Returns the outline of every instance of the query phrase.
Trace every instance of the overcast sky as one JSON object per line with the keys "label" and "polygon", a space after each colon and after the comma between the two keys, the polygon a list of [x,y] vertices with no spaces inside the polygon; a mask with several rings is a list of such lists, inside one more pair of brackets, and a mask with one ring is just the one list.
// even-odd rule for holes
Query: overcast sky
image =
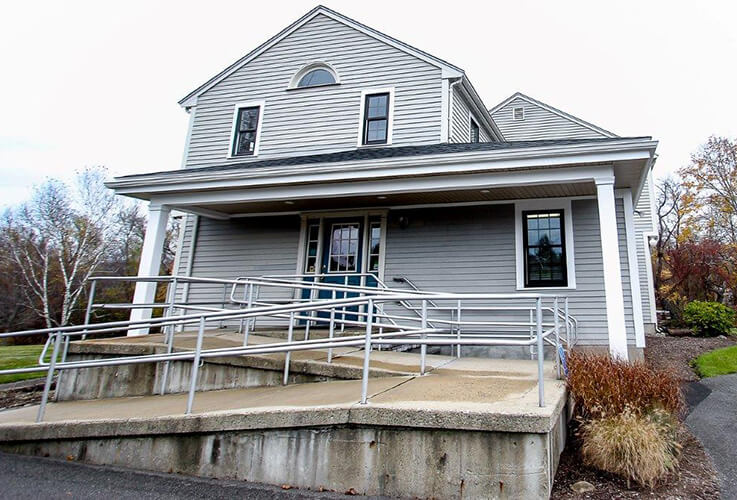
{"label": "overcast sky", "polygon": [[[188,116],[176,101],[317,5],[312,1],[181,1],[169,3],[151,1],[93,2],[26,1],[5,2],[0,19],[0,93],[3,99],[0,114],[0,206],[26,199],[34,185],[51,176],[69,179],[75,170],[88,165],[106,165],[114,175],[179,168]],[[656,175],[661,176],[687,163],[690,155],[710,134],[737,137],[737,28],[737,2],[582,1],[419,2],[374,0],[370,3],[327,1],[325,5],[463,68],[489,108],[518,90],[621,135],[651,135],[660,141]]]}

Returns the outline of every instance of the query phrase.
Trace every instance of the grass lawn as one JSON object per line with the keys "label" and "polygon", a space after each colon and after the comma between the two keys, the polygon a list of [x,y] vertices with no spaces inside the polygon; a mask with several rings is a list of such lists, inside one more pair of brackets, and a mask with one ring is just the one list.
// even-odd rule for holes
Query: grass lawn
{"label": "grass lawn", "polygon": [[709,377],[726,374],[737,373],[737,345],[716,350],[703,354],[694,360],[694,366],[701,377]]}
{"label": "grass lawn", "polygon": [[[5,369],[19,368],[37,365],[39,356],[44,345],[14,345],[12,346],[0,346],[0,370]],[[35,378],[44,376],[46,372],[33,372],[31,373],[26,373],[7,375],[0,375],[0,383],[4,383]]]}

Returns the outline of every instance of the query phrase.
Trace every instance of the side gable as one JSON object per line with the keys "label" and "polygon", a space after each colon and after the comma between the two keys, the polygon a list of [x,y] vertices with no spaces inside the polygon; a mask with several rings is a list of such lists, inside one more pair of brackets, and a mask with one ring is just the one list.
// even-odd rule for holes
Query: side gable
{"label": "side gable", "polygon": [[[596,138],[618,137],[613,133],[530,97],[518,92],[508,98],[490,110],[492,116],[507,141],[549,139]],[[523,119],[515,119],[514,114],[515,108],[522,108]]]}
{"label": "side gable", "polygon": [[463,70],[447,62],[362,24],[341,14],[323,6],[318,6],[309,12],[267,41],[225,69],[180,100],[179,104],[185,108],[196,105],[198,96],[214,86],[295,31],[314,18],[319,15],[323,15],[352,28],[388,45],[392,46],[441,69],[443,78],[453,78],[463,76]]}

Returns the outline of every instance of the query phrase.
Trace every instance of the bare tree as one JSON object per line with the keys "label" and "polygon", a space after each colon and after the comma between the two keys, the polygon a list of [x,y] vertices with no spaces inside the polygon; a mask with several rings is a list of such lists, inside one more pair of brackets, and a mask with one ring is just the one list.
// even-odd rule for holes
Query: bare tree
{"label": "bare tree", "polygon": [[105,170],[98,168],[84,170],[77,174],[75,186],[71,189],[59,180],[50,180],[37,188],[31,201],[6,213],[3,222],[7,248],[1,257],[12,264],[19,272],[22,279],[18,284],[23,290],[27,303],[44,321],[47,327],[67,325],[89,278],[100,265],[115,239],[115,214],[119,212],[121,204],[109,190],[104,187]]}
{"label": "bare tree", "polygon": [[656,214],[658,222],[658,239],[655,249],[655,259],[654,286],[657,291],[663,281],[663,274],[667,248],[677,247],[683,232],[685,219],[688,213],[685,204],[684,195],[685,191],[680,183],[675,179],[668,177],[659,182],[657,186]]}

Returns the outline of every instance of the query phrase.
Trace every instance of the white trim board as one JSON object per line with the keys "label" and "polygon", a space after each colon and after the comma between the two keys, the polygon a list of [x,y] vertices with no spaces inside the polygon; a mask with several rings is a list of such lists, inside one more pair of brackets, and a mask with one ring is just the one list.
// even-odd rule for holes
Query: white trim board
{"label": "white trim board", "polygon": [[[360,100],[357,147],[361,148],[380,147],[390,146],[392,144],[393,122],[394,115],[395,87],[381,87],[379,88],[372,88],[362,89]],[[387,123],[387,139],[385,143],[377,144],[363,144],[364,129],[365,121],[365,102],[368,95],[380,94],[388,92],[389,96]]]}
{"label": "white trim board", "polygon": [[[521,200],[514,203],[515,209],[515,259],[516,281],[516,290],[571,290],[576,289],[575,257],[571,203],[571,198],[556,198],[550,199]],[[567,286],[543,287],[526,287],[524,283],[524,251],[522,221],[522,212],[530,210],[564,210],[564,223],[567,281]]]}
{"label": "white trim board", "polygon": [[[242,157],[247,158],[257,157],[259,152],[260,142],[262,131],[262,127],[265,110],[265,100],[256,100],[252,101],[239,102],[234,105],[233,117],[232,120],[231,133],[227,155],[227,159],[240,158]],[[235,145],[238,116],[240,110],[249,107],[259,107],[259,116],[257,125],[256,136],[253,155],[234,155],[233,150]]]}

